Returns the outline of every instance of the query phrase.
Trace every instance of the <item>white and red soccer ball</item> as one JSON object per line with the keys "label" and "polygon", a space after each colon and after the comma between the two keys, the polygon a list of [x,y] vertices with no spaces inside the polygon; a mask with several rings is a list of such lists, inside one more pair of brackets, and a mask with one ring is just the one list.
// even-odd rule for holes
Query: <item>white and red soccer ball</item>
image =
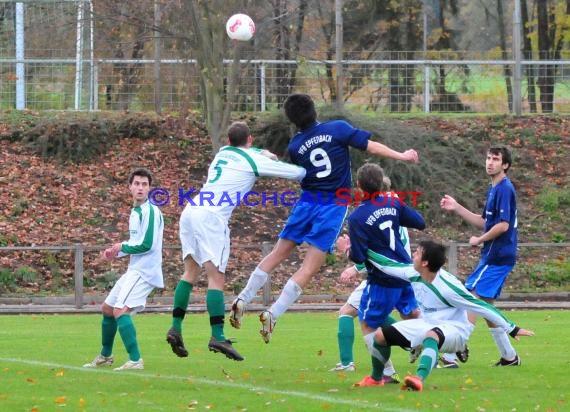
{"label": "white and red soccer ball", "polygon": [[252,38],[256,31],[254,22],[248,15],[239,13],[233,15],[227,20],[226,25],[226,30],[227,34],[231,39],[235,40],[244,41],[248,41]]}

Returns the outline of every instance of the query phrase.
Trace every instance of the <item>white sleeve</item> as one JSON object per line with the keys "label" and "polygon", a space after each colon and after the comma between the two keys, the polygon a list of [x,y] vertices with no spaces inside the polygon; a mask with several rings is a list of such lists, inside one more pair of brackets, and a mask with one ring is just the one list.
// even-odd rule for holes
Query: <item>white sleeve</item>
{"label": "white sleeve", "polygon": [[374,259],[368,258],[368,262],[387,274],[401,279],[410,282],[420,277],[419,273],[415,270],[412,264],[402,263],[386,257],[379,254],[375,254]]}
{"label": "white sleeve", "polygon": [[280,177],[300,181],[305,177],[306,171],[305,169],[299,166],[280,161],[273,160],[266,156],[256,153],[255,154],[255,163],[257,164],[259,176],[272,177]]}
{"label": "white sleeve", "polygon": [[[446,293],[445,297],[449,304],[455,307],[471,312],[475,313],[505,330],[505,332],[509,333],[515,328],[515,324],[509,320],[494,306],[472,295],[460,282],[454,283],[442,277],[443,282],[449,287],[450,293]],[[450,274],[442,269],[442,271],[450,276]]]}

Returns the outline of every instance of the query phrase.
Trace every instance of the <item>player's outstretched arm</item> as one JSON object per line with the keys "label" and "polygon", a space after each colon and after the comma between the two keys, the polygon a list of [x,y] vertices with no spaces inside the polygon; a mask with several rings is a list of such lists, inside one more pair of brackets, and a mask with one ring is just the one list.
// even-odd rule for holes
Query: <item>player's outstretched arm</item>
{"label": "player's outstretched arm", "polygon": [[515,328],[515,329],[513,332],[517,331],[513,335],[513,333],[511,335],[514,339],[518,341],[518,339],[519,341],[521,336],[533,336],[535,335],[534,331],[521,328]]}
{"label": "player's outstretched arm", "polygon": [[469,223],[478,228],[483,230],[485,222],[481,215],[476,214],[472,212],[460,204],[452,197],[446,194],[445,193],[440,202],[440,207],[444,210],[453,212]]}
{"label": "player's outstretched arm", "polygon": [[279,160],[277,155],[267,150],[263,150],[259,152],[261,155],[269,158],[276,161]]}
{"label": "player's outstretched arm", "polygon": [[305,169],[299,166],[285,162],[275,160],[269,155],[261,153],[251,154],[255,162],[259,176],[270,177],[278,177],[300,181],[305,177],[306,171]]}
{"label": "player's outstretched arm", "polygon": [[373,141],[369,141],[366,151],[374,155],[397,160],[405,161],[413,163],[419,163],[419,155],[414,149],[410,149],[403,152],[396,151],[381,143]]}

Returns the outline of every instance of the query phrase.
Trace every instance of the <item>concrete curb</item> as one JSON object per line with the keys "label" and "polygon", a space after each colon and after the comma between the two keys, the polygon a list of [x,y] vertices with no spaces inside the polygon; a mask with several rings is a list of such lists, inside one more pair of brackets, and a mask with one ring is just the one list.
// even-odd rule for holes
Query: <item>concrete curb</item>
{"label": "concrete curb", "polygon": [[[28,302],[13,303],[9,304],[0,302],[0,314],[77,314],[100,313],[100,306],[101,302],[86,304],[79,308],[75,307],[72,302],[46,303],[41,304]],[[500,300],[495,303],[498,309],[505,310],[570,310],[570,300],[553,300],[551,295],[549,300],[536,299],[518,300]],[[289,310],[294,311],[336,311],[344,304],[345,298],[335,302],[328,300],[309,299],[305,297],[304,301],[293,305]],[[165,298],[155,299],[147,304],[144,313],[170,313],[172,309],[172,298]],[[192,313],[201,313],[206,311],[204,300],[200,301],[199,297],[189,305],[188,311]],[[248,306],[248,312],[261,311],[267,307],[255,301]],[[226,301],[226,310],[229,311],[232,298]]]}

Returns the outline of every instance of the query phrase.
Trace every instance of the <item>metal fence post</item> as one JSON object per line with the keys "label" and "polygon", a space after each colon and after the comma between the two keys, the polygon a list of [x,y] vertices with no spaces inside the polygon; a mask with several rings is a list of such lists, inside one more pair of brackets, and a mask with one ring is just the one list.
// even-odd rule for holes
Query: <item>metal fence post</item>
{"label": "metal fence post", "polygon": [[[264,306],[268,306],[271,302],[272,298],[271,297],[271,274],[268,274],[267,280],[263,287],[263,302]],[[272,243],[268,242],[262,242],[261,249],[262,255],[264,257],[270,253],[272,249]]]}
{"label": "metal fence post", "polygon": [[457,276],[458,264],[458,246],[457,242],[454,241],[450,241],[448,245],[447,257],[448,263],[448,269],[450,273],[456,276]]}
{"label": "metal fence post", "polygon": [[260,84],[260,111],[264,112],[265,110],[266,112],[266,68],[265,64],[261,64],[259,68]]}
{"label": "metal fence post", "polygon": [[430,98],[431,100],[430,91],[430,65],[427,61],[424,61],[424,103],[423,101],[424,107],[424,113],[429,113],[430,111]]}
{"label": "metal fence post", "polygon": [[83,307],[83,268],[84,248],[82,244],[76,244],[74,253],[75,257],[74,272],[75,294],[75,307],[79,309]]}

